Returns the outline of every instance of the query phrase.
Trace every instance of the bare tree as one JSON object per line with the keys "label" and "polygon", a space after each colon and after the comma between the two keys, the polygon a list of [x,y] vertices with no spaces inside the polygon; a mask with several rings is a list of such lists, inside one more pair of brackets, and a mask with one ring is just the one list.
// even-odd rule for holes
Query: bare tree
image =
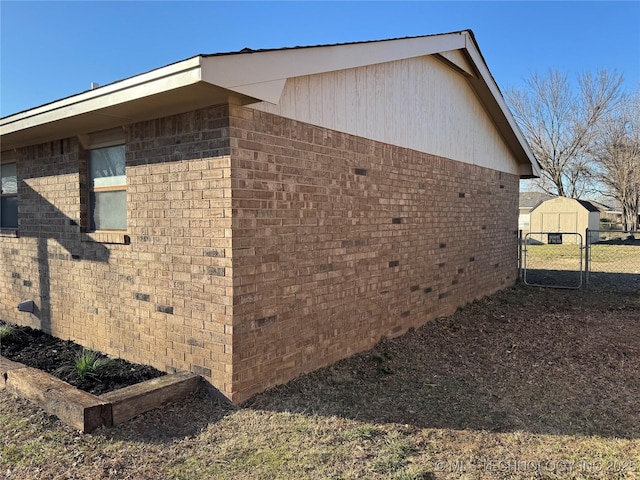
{"label": "bare tree", "polygon": [[584,73],[578,78],[577,94],[573,89],[565,74],[555,71],[550,71],[545,77],[534,74],[525,81],[525,88],[506,90],[506,99],[534,154],[542,166],[542,176],[537,185],[547,194],[578,198],[582,197],[590,183],[591,171],[588,160],[589,149],[594,140],[599,122],[611,112],[619,100],[622,75],[602,70],[595,75]]}
{"label": "bare tree", "polygon": [[625,230],[638,230],[638,215],[640,211],[640,87],[635,94],[622,102],[617,110],[606,117],[599,129],[599,133],[593,150],[593,154],[596,166],[596,177],[604,188],[603,194],[616,200],[622,206],[622,219]]}

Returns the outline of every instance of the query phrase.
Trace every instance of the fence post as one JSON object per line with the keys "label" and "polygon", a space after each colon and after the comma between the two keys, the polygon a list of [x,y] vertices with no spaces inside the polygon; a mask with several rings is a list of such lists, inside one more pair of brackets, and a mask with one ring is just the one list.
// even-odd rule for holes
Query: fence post
{"label": "fence post", "polygon": [[523,276],[522,267],[523,259],[522,261],[523,249],[523,236],[522,238],[523,230],[519,228],[519,232],[518,239],[519,237],[518,247],[519,251],[518,252],[518,277],[520,281],[524,280]]}
{"label": "fence post", "polygon": [[589,284],[589,267],[590,245],[590,233],[589,228],[586,228],[585,237],[585,285],[588,286]]}

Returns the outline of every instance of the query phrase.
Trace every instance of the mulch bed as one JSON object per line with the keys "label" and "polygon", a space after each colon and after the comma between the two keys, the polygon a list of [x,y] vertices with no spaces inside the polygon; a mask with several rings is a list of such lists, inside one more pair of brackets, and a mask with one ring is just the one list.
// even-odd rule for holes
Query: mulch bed
{"label": "mulch bed", "polygon": [[[148,366],[131,363],[121,359],[112,359],[108,367],[96,377],[87,376],[83,379],[78,378],[73,372],[61,372],[57,371],[61,366],[73,364],[73,359],[83,351],[83,347],[71,341],[65,341],[29,327],[12,325],[12,332],[9,336],[2,339],[0,346],[0,355],[10,360],[21,363],[27,366],[42,370],[63,380],[79,389],[98,395],[112,391],[165,375],[165,373]],[[0,326],[7,323],[0,321]]]}

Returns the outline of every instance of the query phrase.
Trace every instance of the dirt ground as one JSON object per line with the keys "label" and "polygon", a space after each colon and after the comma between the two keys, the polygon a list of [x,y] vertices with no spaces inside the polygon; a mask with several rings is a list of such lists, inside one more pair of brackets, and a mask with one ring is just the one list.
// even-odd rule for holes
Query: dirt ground
{"label": "dirt ground", "polygon": [[[246,404],[254,408],[292,411],[298,406],[325,415],[344,415],[380,422],[408,423],[424,427],[475,429],[497,431],[520,429],[542,433],[640,437],[640,408],[634,411],[627,408],[640,400],[640,296],[636,294],[610,294],[586,291],[516,288],[468,305],[451,317],[438,319],[397,339],[383,341],[373,351],[362,354],[258,396]],[[352,401],[354,389],[366,395],[366,403]]]}
{"label": "dirt ground", "polygon": [[126,425],[88,435],[80,435],[25,402],[0,391],[0,477],[24,479],[39,478],[379,478],[414,479],[573,478],[640,479],[640,293],[575,290],[557,290],[518,286],[464,307],[450,317],[437,319],[397,339],[386,339],[373,349],[258,395],[239,407],[223,404],[201,392],[187,400],[137,417]]}

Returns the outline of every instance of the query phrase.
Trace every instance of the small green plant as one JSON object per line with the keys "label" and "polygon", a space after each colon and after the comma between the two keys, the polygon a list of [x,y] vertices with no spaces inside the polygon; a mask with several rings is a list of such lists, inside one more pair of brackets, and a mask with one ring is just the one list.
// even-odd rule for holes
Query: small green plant
{"label": "small green plant", "polygon": [[9,337],[13,332],[13,328],[11,325],[2,323],[1,325],[0,323],[0,341]]}
{"label": "small green plant", "polygon": [[88,349],[84,349],[72,359],[70,364],[64,365],[57,369],[56,373],[61,374],[70,373],[82,380],[88,377],[98,379],[103,372],[111,365],[111,360],[103,356],[98,352]]}

